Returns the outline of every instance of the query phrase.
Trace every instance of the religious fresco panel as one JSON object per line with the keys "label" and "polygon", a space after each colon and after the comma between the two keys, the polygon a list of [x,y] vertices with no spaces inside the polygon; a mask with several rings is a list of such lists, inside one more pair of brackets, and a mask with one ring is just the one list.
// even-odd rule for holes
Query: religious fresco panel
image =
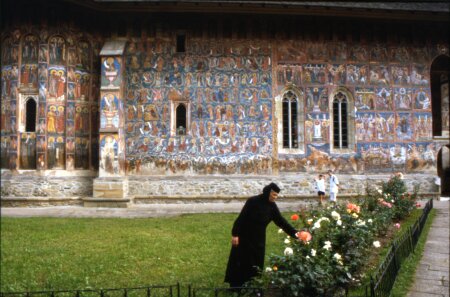
{"label": "religious fresco panel", "polygon": [[389,57],[388,50],[385,44],[377,43],[375,44],[373,44],[370,49],[370,61],[373,62],[382,62],[387,61]]}
{"label": "religious fresco panel", "polygon": [[63,136],[49,135],[47,139],[47,169],[65,169],[65,140]]}
{"label": "religious fresco panel", "polygon": [[308,87],[306,88],[305,89],[305,105],[306,111],[311,112],[324,112],[328,111],[328,89],[324,87]]}
{"label": "religious fresco panel", "polygon": [[49,38],[49,63],[52,65],[64,65],[66,62],[66,43],[64,38],[60,36],[54,36]]}
{"label": "religious fresco panel", "polygon": [[429,112],[418,112],[414,113],[414,139],[417,141],[431,141],[432,137],[432,114]]}
{"label": "religious fresco panel", "polygon": [[350,64],[346,66],[346,83],[349,85],[364,85],[368,84],[369,80],[369,67],[368,65],[360,64]]}
{"label": "religious fresco panel", "polygon": [[[122,74],[121,75],[122,59],[119,57],[102,57],[101,60],[102,61],[101,68],[101,86],[111,88],[119,88],[122,80],[121,78]],[[137,69],[134,67],[138,66],[137,56],[135,56],[136,60],[131,61],[130,67],[133,69]]]}
{"label": "religious fresco panel", "polygon": [[[119,129],[119,113],[122,109],[121,107],[122,105],[118,93],[104,92],[100,102],[100,129]],[[139,105],[141,113],[144,113],[144,105]],[[156,112],[156,110],[153,111]]]}
{"label": "religious fresco panel", "polygon": [[324,144],[329,142],[330,138],[329,132],[330,130],[330,121],[328,113],[312,113],[306,115],[305,124],[305,140],[307,143]]}
{"label": "religious fresco panel", "polygon": [[10,144],[10,140],[9,136],[4,136],[2,135],[0,139],[1,143],[0,144],[0,164],[1,168],[9,168],[9,158],[8,153]]}
{"label": "religious fresco panel", "polygon": [[391,84],[391,77],[389,67],[388,65],[376,64],[371,64],[369,68],[370,69],[369,78],[370,84],[374,85],[375,86],[387,86]]}
{"label": "religious fresco panel", "polygon": [[356,137],[357,142],[390,142],[395,140],[395,114],[392,112],[358,112],[355,119]]}
{"label": "religious fresco panel", "polygon": [[100,169],[100,175],[103,176],[114,175],[119,173],[118,150],[119,143],[119,139],[117,134],[100,134],[100,157],[101,155],[99,171]]}
{"label": "religious fresco panel", "polygon": [[37,88],[38,80],[38,65],[36,64],[24,64],[26,65],[22,65],[21,69],[20,82],[20,87],[23,88]]}
{"label": "religious fresco panel", "polygon": [[40,44],[39,47],[38,62],[41,63],[47,63],[49,58],[48,47],[48,45],[46,44]]}
{"label": "religious fresco panel", "polygon": [[38,42],[38,37],[33,35],[28,35],[26,36],[25,36],[22,42],[22,48],[21,63],[24,64],[37,64],[38,60],[38,51],[39,47]]}
{"label": "religious fresco panel", "polygon": [[412,89],[410,88],[394,88],[394,96],[393,94],[395,109],[398,110],[411,110],[413,101],[412,94]]}
{"label": "religious fresco panel", "polygon": [[405,144],[397,143],[377,143],[373,143],[363,144],[358,144],[359,157],[361,161],[361,168],[363,172],[387,172],[404,171],[407,157],[407,147]]}
{"label": "religious fresco panel", "polygon": [[337,76],[339,72],[333,65],[323,64],[304,64],[302,68],[302,80],[303,84],[320,84],[333,83],[336,74]]}
{"label": "religious fresco panel", "polygon": [[430,72],[429,67],[421,64],[413,64],[411,70],[411,84],[417,86],[423,86],[428,87],[430,83]]}
{"label": "religious fresco panel", "polygon": [[8,156],[9,154],[9,166],[8,164],[9,169],[13,170],[17,169],[17,147],[18,149],[17,140],[17,136],[15,135],[11,136],[10,137],[10,142]]}
{"label": "religious fresco panel", "polygon": [[403,86],[407,86],[411,84],[411,80],[410,73],[409,65],[392,65],[391,68],[392,85]]}
{"label": "religious fresco panel", "polygon": [[49,73],[48,88],[47,92],[48,96],[47,101],[65,102],[66,98],[66,68],[63,66],[56,66],[50,65],[48,71]]}
{"label": "religious fresco panel", "polygon": [[416,172],[436,172],[436,163],[437,155],[439,148],[435,143],[429,142],[418,142],[414,143],[408,144],[407,152],[406,171],[411,173]]}
{"label": "religious fresco panel", "polygon": [[424,88],[420,87],[422,88],[415,88],[412,90],[413,96],[413,109],[415,109],[419,111],[427,111],[431,110],[431,92],[429,88]]}
{"label": "religious fresco panel", "polygon": [[21,169],[36,169],[36,134],[34,133],[21,133],[20,140],[21,138],[20,145],[20,163],[19,165]]}
{"label": "religious fresco panel", "polygon": [[405,46],[400,45],[396,46],[391,46],[389,49],[390,61],[396,63],[394,62],[402,63],[406,63],[410,62],[410,55],[407,47]]}
{"label": "religious fresco panel", "polygon": [[[376,110],[385,111],[390,111],[394,110],[394,97],[393,90],[390,88],[375,88],[375,108]],[[369,102],[373,102],[370,99]]]}
{"label": "religious fresco panel", "polygon": [[396,112],[396,141],[413,141],[413,135],[414,137],[413,131],[414,131],[412,115],[411,113],[402,112],[398,112],[397,114]]}

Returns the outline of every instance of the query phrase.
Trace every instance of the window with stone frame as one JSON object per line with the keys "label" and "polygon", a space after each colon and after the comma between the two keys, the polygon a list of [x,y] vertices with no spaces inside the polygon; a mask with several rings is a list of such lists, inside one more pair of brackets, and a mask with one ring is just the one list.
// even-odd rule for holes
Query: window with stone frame
{"label": "window with stone frame", "polygon": [[282,105],[282,115],[283,135],[283,148],[293,149],[294,148],[298,148],[299,144],[298,137],[298,100],[294,93],[289,91],[283,96]]}
{"label": "window with stone frame", "polygon": [[355,151],[355,137],[354,120],[355,116],[354,105],[351,93],[344,88],[339,88],[332,96],[331,107],[330,109],[332,126],[331,131],[332,136],[330,140],[331,150],[336,153],[349,153]]}
{"label": "window with stone frame", "polygon": [[278,151],[279,154],[305,154],[304,131],[304,114],[303,109],[304,103],[303,92],[294,85],[289,84],[281,93],[279,96],[275,97],[275,116],[277,120],[277,135],[276,135]]}

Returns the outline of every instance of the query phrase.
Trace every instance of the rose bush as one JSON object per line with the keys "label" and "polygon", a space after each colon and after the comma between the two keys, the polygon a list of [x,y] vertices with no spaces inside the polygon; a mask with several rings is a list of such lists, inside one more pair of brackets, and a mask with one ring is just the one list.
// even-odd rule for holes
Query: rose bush
{"label": "rose bush", "polygon": [[269,259],[269,266],[262,274],[260,278],[256,279],[254,285],[283,288],[288,296],[333,296],[351,286],[357,285],[361,280],[363,272],[361,269],[372,249],[380,248],[381,243],[375,238],[383,233],[387,227],[393,225],[393,220],[402,219],[411,211],[415,204],[415,195],[410,195],[403,191],[407,188],[401,185],[403,181],[396,175],[379,189],[369,190],[367,198],[356,203],[341,203],[325,208],[312,209],[307,212],[303,210],[299,215],[295,214],[291,216],[292,223],[300,230],[297,234],[297,241],[284,237],[285,249],[281,255],[272,255]]}

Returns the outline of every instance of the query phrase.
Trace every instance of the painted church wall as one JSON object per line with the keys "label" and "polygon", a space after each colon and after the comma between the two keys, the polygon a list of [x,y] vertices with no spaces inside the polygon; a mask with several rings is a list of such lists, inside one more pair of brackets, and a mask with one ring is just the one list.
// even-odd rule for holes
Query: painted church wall
{"label": "painted church wall", "polygon": [[[306,114],[304,130],[299,132],[305,134],[305,154],[291,154],[279,155],[280,172],[307,172],[312,173],[323,172],[328,169],[334,169],[338,172],[358,174],[400,171],[405,172],[436,172],[436,158],[440,145],[432,141],[432,126],[431,99],[429,66],[434,58],[440,53],[436,45],[391,45],[380,43],[288,41],[278,42],[276,71],[277,75],[275,96],[282,93],[286,85],[291,85],[300,90],[305,100],[299,112]],[[350,91],[353,96],[355,111],[349,111],[349,117],[354,117],[356,145],[343,153],[331,148],[329,138],[332,131],[330,127],[331,105],[330,99],[338,87],[344,87]],[[319,142],[314,138],[313,129],[314,119],[322,128],[323,140]],[[443,52],[448,54],[448,48]]]}
{"label": "painted church wall", "polygon": [[[267,174],[272,172],[272,73],[271,46],[267,43],[259,41],[231,40],[189,39],[185,53],[175,53],[175,44],[172,39],[159,38],[146,41],[130,42],[126,52],[127,63],[126,104],[126,150],[128,174],[156,175],[161,174]],[[173,109],[180,102],[188,105],[190,110],[187,131],[180,136],[173,123],[174,119]]]}
{"label": "painted church wall", "polygon": [[[95,169],[98,162],[92,153],[98,151],[98,126],[96,122],[98,110],[98,73],[95,60],[98,55],[101,41],[71,28],[66,30],[50,29],[42,27],[29,26],[11,31],[2,41],[2,114],[1,137],[2,148],[1,161],[2,168],[12,169],[53,170]],[[25,123],[27,119],[26,101],[32,98],[36,103],[36,121],[34,131],[26,131]],[[61,35],[61,31],[69,32]]]}
{"label": "painted church wall", "polygon": [[[335,38],[317,40],[308,35],[286,38],[261,34],[257,37],[235,35],[225,38],[213,32],[186,32],[186,51],[176,52],[176,31],[169,26],[162,32],[150,32],[149,36],[129,37],[122,63],[108,62],[108,67],[124,67],[123,78],[110,80],[113,76],[101,75],[103,64],[99,56],[103,38],[71,29],[21,28],[7,33],[2,40],[2,79],[1,160],[2,168],[21,169],[25,168],[75,170],[100,168],[113,174],[124,172],[128,175],[223,175],[245,174],[259,175],[306,172],[314,174],[330,168],[342,173],[364,174],[390,171],[435,172],[436,155],[441,146],[432,140],[432,123],[430,77],[430,64],[437,55],[448,54],[448,47],[443,48],[433,43],[407,43],[399,41],[339,41]],[[297,89],[300,103],[298,114],[302,121],[299,126],[299,149],[291,153],[280,152],[277,147],[281,144],[279,118],[281,114],[274,101],[289,88]],[[343,153],[333,149],[331,100],[339,88],[347,89],[355,109],[348,112],[354,120],[354,145]],[[29,96],[37,96],[37,123],[35,132],[22,131],[24,102]],[[181,103],[187,110],[186,132],[177,131],[175,110]],[[98,132],[121,127],[120,119],[124,120],[122,137],[112,139]],[[100,96],[100,86],[123,87],[124,95],[112,91]],[[114,159],[111,168],[106,159],[98,160],[98,151]],[[35,164],[26,160],[36,156]]]}
{"label": "painted church wall", "polygon": [[[188,38],[186,52],[177,54],[174,38],[162,38],[132,39],[126,51],[126,101],[125,105],[126,155],[126,169],[128,175],[270,174],[278,171],[288,173],[304,172],[315,173],[334,168],[337,172],[360,174],[398,171],[411,172],[435,172],[435,161],[440,145],[433,142],[429,64],[439,53],[437,45],[418,45],[350,42],[314,41],[228,39]],[[282,128],[276,125],[274,98],[282,95],[287,86],[299,89],[302,103],[298,111],[305,120],[299,131],[300,147],[294,154],[280,153],[274,149],[282,139],[277,139],[277,131]],[[355,109],[348,112],[354,119],[354,131],[355,145],[343,153],[333,149],[330,143],[332,139],[330,99],[339,87],[350,91]],[[173,126],[174,114],[171,107],[179,101],[189,105],[189,127],[185,135],[178,135]]]}

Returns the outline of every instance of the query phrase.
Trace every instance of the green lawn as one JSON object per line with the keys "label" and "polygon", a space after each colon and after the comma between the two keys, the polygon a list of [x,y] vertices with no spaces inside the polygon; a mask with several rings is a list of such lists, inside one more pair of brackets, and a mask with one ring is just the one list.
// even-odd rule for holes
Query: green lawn
{"label": "green lawn", "polygon": [[[232,223],[238,214],[200,214],[163,218],[133,219],[91,219],[69,218],[1,218],[1,292],[31,290],[105,288],[128,287],[160,284],[191,283],[197,286],[224,286],[223,279],[230,248],[231,231]],[[282,253],[283,245],[275,225],[270,223],[267,234],[267,255],[274,252]]]}
{"label": "green lawn", "polygon": [[[183,285],[192,284],[198,287],[224,286],[223,279],[230,248],[231,231],[232,223],[238,214],[199,214],[162,218],[134,219],[29,218],[1,218],[1,292],[23,291],[131,287],[161,284],[174,284],[179,282]],[[267,233],[266,257],[272,253],[281,254],[285,247],[275,225],[270,223]],[[411,282],[420,253],[420,244],[413,264],[405,265],[400,280],[396,285],[395,291],[405,291]],[[369,273],[374,271],[387,252],[387,245],[372,255],[366,268]],[[400,234],[420,216],[422,210],[416,210],[402,225],[401,230],[396,230],[394,237]],[[292,213],[285,213],[287,220]],[[434,210],[429,220],[431,225]]]}

